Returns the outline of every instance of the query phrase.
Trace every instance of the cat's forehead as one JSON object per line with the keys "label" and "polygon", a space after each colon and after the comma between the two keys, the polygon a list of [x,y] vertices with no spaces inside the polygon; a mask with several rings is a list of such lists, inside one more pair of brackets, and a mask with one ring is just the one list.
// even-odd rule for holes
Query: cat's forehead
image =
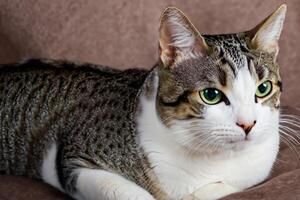
{"label": "cat's forehead", "polygon": [[248,70],[253,77],[253,79],[259,81],[268,77],[275,78],[279,76],[277,66],[273,58],[269,55],[253,51],[248,47],[246,39],[241,34],[228,34],[224,35],[205,35],[204,37],[209,46],[213,47],[216,52],[211,56],[206,56],[199,58],[192,58],[183,60],[175,67],[174,72],[177,79],[186,87],[192,87],[197,88],[201,83],[203,87],[210,87],[218,85],[225,86],[231,85],[237,77],[239,71],[245,68]]}
{"label": "cat's forehead", "polygon": [[246,41],[245,38],[237,34],[224,34],[222,35],[208,35],[204,36],[206,41],[210,46],[215,47],[218,51],[218,57],[221,61],[223,64],[227,64],[231,65],[231,69],[232,69],[234,74],[236,75],[240,68],[245,67],[247,60],[248,58],[249,60],[250,51]]}
{"label": "cat's forehead", "polygon": [[[244,34],[221,34],[217,35],[203,35],[203,38],[204,36],[206,42],[210,45],[219,47],[220,48],[225,52],[229,54],[232,54],[232,56],[239,56],[244,54],[242,53],[248,53],[249,51],[247,43],[245,39]],[[240,52],[241,54],[236,55],[235,52]]]}

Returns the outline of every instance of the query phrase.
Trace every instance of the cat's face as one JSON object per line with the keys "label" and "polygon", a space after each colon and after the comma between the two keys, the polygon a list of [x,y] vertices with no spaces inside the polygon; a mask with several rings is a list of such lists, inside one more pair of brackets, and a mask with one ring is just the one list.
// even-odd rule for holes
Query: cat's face
{"label": "cat's face", "polygon": [[163,12],[160,30],[160,53],[159,84],[157,98],[157,109],[162,122],[171,129],[174,139],[181,145],[194,152],[211,152],[229,150],[237,150],[245,148],[249,145],[258,144],[272,137],[278,137],[279,107],[281,88],[281,81],[276,57],[278,52],[278,41],[286,11],[286,6],[281,6],[274,13],[252,30],[243,33],[211,36],[201,35],[183,14],[182,12],[175,8],[168,8]]}

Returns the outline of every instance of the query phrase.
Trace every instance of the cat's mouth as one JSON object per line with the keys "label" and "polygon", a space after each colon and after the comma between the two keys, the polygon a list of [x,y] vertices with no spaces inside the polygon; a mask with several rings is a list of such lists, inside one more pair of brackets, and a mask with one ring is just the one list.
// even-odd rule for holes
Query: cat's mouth
{"label": "cat's mouth", "polygon": [[237,133],[233,135],[227,135],[226,139],[225,136],[223,139],[225,147],[230,149],[237,150],[237,151],[245,149],[251,142],[252,144],[253,139],[252,138],[247,136],[244,134],[241,133],[237,134]]}
{"label": "cat's mouth", "polygon": [[237,140],[230,140],[229,142],[230,144],[245,143],[252,141],[252,139],[251,139],[247,136],[244,137],[244,138]]}
{"label": "cat's mouth", "polygon": [[226,143],[233,144],[239,143],[247,140],[248,141],[249,141],[249,137],[245,136],[240,130],[232,129],[227,129],[221,128],[223,129],[216,129],[212,131],[212,134],[214,134],[218,137],[217,138],[222,140]]}

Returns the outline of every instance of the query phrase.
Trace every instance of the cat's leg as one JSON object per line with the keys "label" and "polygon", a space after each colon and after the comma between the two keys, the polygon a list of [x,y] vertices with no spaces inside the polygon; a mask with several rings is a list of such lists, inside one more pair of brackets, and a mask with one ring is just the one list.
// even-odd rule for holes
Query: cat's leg
{"label": "cat's leg", "polygon": [[100,169],[94,169],[90,166],[96,166],[92,159],[84,159],[90,156],[81,152],[85,152],[87,147],[83,145],[73,145],[77,142],[72,140],[67,142],[72,145],[60,145],[57,152],[56,165],[57,172],[60,184],[65,192],[78,200],[155,200],[150,193],[135,183],[124,177],[115,173]]}
{"label": "cat's leg", "polygon": [[216,200],[226,196],[233,193],[241,191],[241,190],[232,186],[219,182],[221,183],[212,183],[204,186],[200,188],[190,195],[182,199],[185,200]]}
{"label": "cat's leg", "polygon": [[139,186],[123,177],[113,173],[107,171],[83,168],[76,170],[77,177],[76,186],[76,195],[73,196],[78,199],[91,200],[154,200],[151,194],[150,194],[145,190]]}

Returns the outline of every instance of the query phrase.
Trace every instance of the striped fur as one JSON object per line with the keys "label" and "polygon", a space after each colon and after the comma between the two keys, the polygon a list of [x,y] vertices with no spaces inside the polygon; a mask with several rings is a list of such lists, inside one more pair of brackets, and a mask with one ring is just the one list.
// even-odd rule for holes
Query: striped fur
{"label": "striped fur", "polygon": [[[215,199],[244,189],[259,183],[268,176],[277,154],[279,141],[278,126],[281,81],[277,62],[278,42],[286,8],[282,6],[255,28],[247,32],[223,35],[201,35],[182,12],[172,6],[163,12],[160,28],[159,49],[159,63],[150,71],[134,69],[120,71],[101,66],[60,61],[44,60],[30,60],[23,63],[0,66],[0,173],[20,175],[41,179],[77,199],[125,200],[130,199],[155,200]],[[207,105],[201,99],[198,93],[207,88],[216,88],[224,93],[221,102],[215,105]],[[265,98],[255,98],[255,91],[258,85],[267,79],[273,83],[273,91]],[[246,133],[238,123],[254,123],[250,132]]]}

